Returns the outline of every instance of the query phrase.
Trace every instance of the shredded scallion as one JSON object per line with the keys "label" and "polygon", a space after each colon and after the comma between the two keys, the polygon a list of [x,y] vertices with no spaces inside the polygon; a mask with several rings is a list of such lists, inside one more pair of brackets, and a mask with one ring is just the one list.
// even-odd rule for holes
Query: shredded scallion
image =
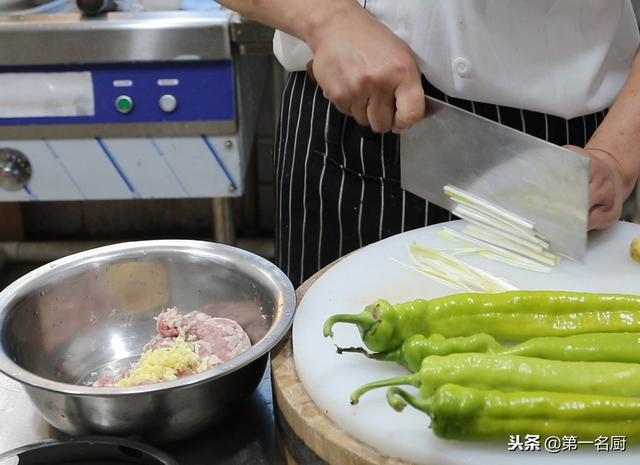
{"label": "shredded scallion", "polygon": [[467,292],[499,292],[518,289],[505,280],[486,271],[466,263],[445,252],[424,247],[414,243],[409,250],[414,266],[403,264],[402,265],[425,274],[438,281],[453,288]]}

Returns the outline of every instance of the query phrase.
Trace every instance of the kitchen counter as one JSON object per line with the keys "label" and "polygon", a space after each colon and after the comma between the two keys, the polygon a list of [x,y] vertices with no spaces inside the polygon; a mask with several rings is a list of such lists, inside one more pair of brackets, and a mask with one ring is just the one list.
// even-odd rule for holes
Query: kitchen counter
{"label": "kitchen counter", "polygon": [[[211,429],[193,438],[159,447],[174,457],[180,465],[237,465],[244,464],[259,465],[263,464],[276,465],[285,464],[277,445],[273,411],[270,371],[269,366],[257,390],[235,413],[230,415],[222,425]],[[0,424],[0,453],[43,440],[53,438],[64,438],[63,434],[50,427],[37,412],[18,383],[0,373],[0,410],[2,417]]]}

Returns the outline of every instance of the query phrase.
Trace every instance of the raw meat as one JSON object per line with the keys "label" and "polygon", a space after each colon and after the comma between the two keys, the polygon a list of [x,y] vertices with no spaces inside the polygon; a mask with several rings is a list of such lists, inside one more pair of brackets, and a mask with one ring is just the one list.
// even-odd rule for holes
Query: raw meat
{"label": "raw meat", "polygon": [[[184,316],[176,307],[163,311],[157,318],[156,327],[158,334],[145,345],[144,351],[154,351],[158,349],[173,347],[178,337],[194,344],[196,355],[207,362],[207,370],[236,357],[251,347],[251,343],[247,334],[239,324],[233,320],[225,318],[216,318],[199,311],[192,311]],[[138,361],[129,368],[116,376],[103,376],[92,384],[96,387],[112,387],[138,367]],[[194,374],[191,370],[175,373],[178,378]]]}
{"label": "raw meat", "polygon": [[170,347],[176,337],[181,335],[187,340],[195,341],[198,356],[209,359],[209,367],[231,360],[252,346],[247,334],[238,323],[230,319],[212,317],[200,311],[194,311],[184,315],[174,307],[160,314],[157,319],[157,326],[158,335],[145,346],[145,350],[152,350],[163,347]]}

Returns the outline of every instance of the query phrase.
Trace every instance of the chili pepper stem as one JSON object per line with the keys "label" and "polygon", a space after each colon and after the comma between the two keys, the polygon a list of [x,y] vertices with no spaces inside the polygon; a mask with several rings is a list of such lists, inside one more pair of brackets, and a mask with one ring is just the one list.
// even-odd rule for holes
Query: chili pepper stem
{"label": "chili pepper stem", "polygon": [[369,358],[371,358],[372,354],[370,353],[365,349],[361,347],[341,347],[336,345],[336,352],[341,355],[341,354],[346,353],[358,353],[364,355]]}
{"label": "chili pepper stem", "polygon": [[398,387],[391,387],[386,394],[388,404],[396,411],[401,412],[406,406],[408,404],[419,410],[431,415],[433,411],[433,403],[431,398],[423,399],[413,395]]}
{"label": "chili pepper stem", "polygon": [[399,362],[399,358],[398,351],[386,351],[388,352],[383,352],[369,353],[367,356],[372,359],[379,361]]}
{"label": "chili pepper stem", "polygon": [[337,323],[348,323],[357,325],[361,331],[368,331],[379,321],[371,315],[366,313],[359,314],[338,314],[331,317],[325,322],[323,330],[324,337],[333,337],[333,326]]}
{"label": "chili pepper stem", "polygon": [[380,361],[398,362],[398,355],[397,351],[379,352],[370,352],[365,349],[361,347],[347,347],[343,348],[336,345],[336,350],[338,354],[349,353],[356,353],[361,354],[371,359]]}
{"label": "chili pepper stem", "polygon": [[419,388],[421,382],[419,377],[415,375],[407,375],[405,376],[397,377],[370,383],[362,386],[352,393],[350,401],[352,405],[357,404],[362,396],[363,395],[368,392],[375,389],[386,387],[402,385],[411,385]]}

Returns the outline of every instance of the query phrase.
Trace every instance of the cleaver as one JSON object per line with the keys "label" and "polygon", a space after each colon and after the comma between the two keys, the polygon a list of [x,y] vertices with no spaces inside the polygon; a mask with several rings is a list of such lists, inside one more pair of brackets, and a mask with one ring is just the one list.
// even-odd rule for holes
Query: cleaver
{"label": "cleaver", "polygon": [[580,261],[586,253],[589,201],[590,159],[537,138],[437,100],[427,98],[428,107],[427,116],[401,136],[401,182],[403,188],[435,204],[451,210],[455,205],[443,192],[444,185],[452,185],[522,217],[534,223],[536,231],[548,241],[553,252]]}

